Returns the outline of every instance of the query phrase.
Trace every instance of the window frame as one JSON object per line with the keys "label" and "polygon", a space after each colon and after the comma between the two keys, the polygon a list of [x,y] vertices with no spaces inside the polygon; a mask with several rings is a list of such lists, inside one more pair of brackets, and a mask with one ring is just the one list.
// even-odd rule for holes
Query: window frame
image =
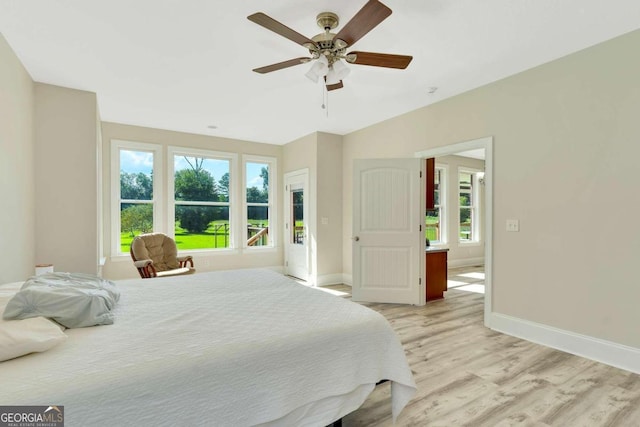
{"label": "window frame", "polygon": [[[270,251],[275,250],[278,244],[277,209],[275,208],[277,199],[277,159],[274,157],[246,154],[242,154],[242,188],[241,192],[242,196],[242,227],[243,232],[242,245],[243,249],[251,252],[256,251]],[[259,246],[248,246],[245,237],[248,226],[248,206],[264,206],[264,203],[251,203],[247,202],[247,163],[261,163],[268,164],[269,170],[269,184],[268,189],[269,197],[267,205],[268,207],[269,229],[269,245]]]}
{"label": "window frame", "polygon": [[[457,197],[458,205],[457,222],[457,238],[459,246],[476,246],[480,244],[481,240],[479,217],[480,184],[479,181],[478,174],[484,171],[468,167],[458,167],[457,182]],[[471,174],[471,188],[469,192],[471,199],[470,206],[466,207],[461,206],[459,201],[462,193],[460,189],[460,173]],[[460,236],[461,231],[460,222],[460,217],[461,209],[470,209],[471,229],[471,239],[462,239]]]}
{"label": "window frame", "polygon": [[440,179],[438,193],[439,191],[439,203],[433,206],[439,210],[440,230],[440,240],[436,241],[431,241],[430,244],[434,246],[445,246],[448,242],[448,223],[447,219],[448,183],[448,165],[435,163],[435,171],[440,171]]}
{"label": "window frame", "polygon": [[165,225],[167,229],[166,234],[175,240],[175,175],[174,160],[175,156],[200,157],[219,160],[229,160],[229,202],[190,202],[189,205],[214,206],[229,206],[229,247],[225,248],[209,248],[187,249],[179,249],[180,252],[192,253],[204,252],[208,253],[215,252],[232,252],[241,247],[238,243],[238,239],[239,233],[237,229],[240,222],[238,217],[237,208],[237,198],[234,183],[237,179],[237,166],[238,154],[234,153],[209,150],[178,146],[167,146],[167,198],[166,202],[167,208],[167,218]]}
{"label": "window frame", "polygon": [[157,232],[162,230],[163,220],[162,202],[163,192],[163,181],[162,167],[163,161],[162,150],[162,146],[158,144],[145,143],[125,140],[113,139],[111,141],[110,167],[111,179],[111,257],[120,257],[129,253],[121,251],[121,207],[122,201],[121,197],[120,168],[120,151],[138,151],[151,152],[153,155],[153,175],[152,179],[153,197],[151,203],[153,207],[153,231]]}

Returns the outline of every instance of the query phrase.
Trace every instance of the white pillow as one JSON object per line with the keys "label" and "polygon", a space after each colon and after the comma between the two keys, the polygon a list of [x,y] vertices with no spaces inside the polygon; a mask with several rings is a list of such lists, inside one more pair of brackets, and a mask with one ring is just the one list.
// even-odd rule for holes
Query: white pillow
{"label": "white pillow", "polygon": [[7,303],[12,296],[19,290],[21,283],[17,284],[14,283],[0,286],[0,362],[35,352],[40,352],[45,351],[64,341],[67,337],[63,332],[61,327],[53,322],[43,317],[38,317],[22,320],[3,320],[1,314],[3,313]]}
{"label": "white pillow", "polygon": [[18,357],[35,352],[43,352],[59,344],[68,338],[58,325],[43,317],[38,317],[21,320],[15,320],[5,321],[0,318],[0,362]]}

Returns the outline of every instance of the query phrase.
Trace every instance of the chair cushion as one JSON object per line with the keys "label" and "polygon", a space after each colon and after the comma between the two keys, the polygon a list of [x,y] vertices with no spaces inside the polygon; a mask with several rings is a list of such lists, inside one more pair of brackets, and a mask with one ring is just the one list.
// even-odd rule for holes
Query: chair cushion
{"label": "chair cushion", "polygon": [[163,271],[157,273],[157,277],[163,277],[179,275],[190,274],[195,273],[195,268],[184,267],[182,268],[175,269],[171,270]]}
{"label": "chair cushion", "polygon": [[131,248],[136,260],[152,259],[155,270],[159,272],[180,268],[177,258],[177,247],[174,241],[167,236],[161,233],[151,233],[137,236],[133,241]]}

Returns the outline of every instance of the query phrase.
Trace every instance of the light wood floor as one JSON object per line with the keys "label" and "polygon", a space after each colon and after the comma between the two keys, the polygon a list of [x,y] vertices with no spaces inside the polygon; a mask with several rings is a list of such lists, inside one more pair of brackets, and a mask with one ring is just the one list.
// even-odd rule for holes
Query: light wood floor
{"label": "light wood floor", "polygon": [[[403,411],[395,426],[559,426],[566,427],[625,426],[640,426],[640,376],[632,373],[493,331],[483,326],[483,294],[461,289],[482,289],[482,268],[450,270],[448,279],[457,282],[460,287],[450,288],[443,300],[431,302],[422,307],[390,304],[364,304],[384,315],[398,334],[403,344],[418,387],[417,395]],[[360,409],[344,418],[343,426],[392,426],[388,383],[379,385]],[[336,285],[328,288],[350,298],[350,286]]]}

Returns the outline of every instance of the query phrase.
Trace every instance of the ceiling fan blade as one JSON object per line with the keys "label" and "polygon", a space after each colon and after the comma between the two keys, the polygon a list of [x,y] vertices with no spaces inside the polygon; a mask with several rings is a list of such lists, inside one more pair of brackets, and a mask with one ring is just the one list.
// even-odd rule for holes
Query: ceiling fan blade
{"label": "ceiling fan blade", "polygon": [[[412,56],[389,54],[366,52],[350,52],[347,56],[347,61],[354,64],[374,66],[391,68],[404,69],[409,65],[413,58]],[[355,55],[355,59],[350,60],[350,55]]]}
{"label": "ceiling fan blade", "polygon": [[341,79],[338,83],[330,85],[326,85],[327,91],[330,91],[342,88],[343,87],[343,83]]}
{"label": "ceiling fan blade", "polygon": [[294,66],[297,65],[308,62],[310,58],[304,57],[296,58],[281,62],[262,67],[254,69],[252,70],[258,73],[263,74]]}
{"label": "ceiling fan blade", "polygon": [[388,7],[376,0],[369,0],[363,7],[338,33],[334,38],[342,40],[351,46],[388,17],[393,12]]}
{"label": "ceiling fan blade", "polygon": [[316,47],[317,49],[317,44],[312,40],[302,35],[281,23],[261,12],[259,12],[246,17],[251,21],[288,39],[307,48]]}

